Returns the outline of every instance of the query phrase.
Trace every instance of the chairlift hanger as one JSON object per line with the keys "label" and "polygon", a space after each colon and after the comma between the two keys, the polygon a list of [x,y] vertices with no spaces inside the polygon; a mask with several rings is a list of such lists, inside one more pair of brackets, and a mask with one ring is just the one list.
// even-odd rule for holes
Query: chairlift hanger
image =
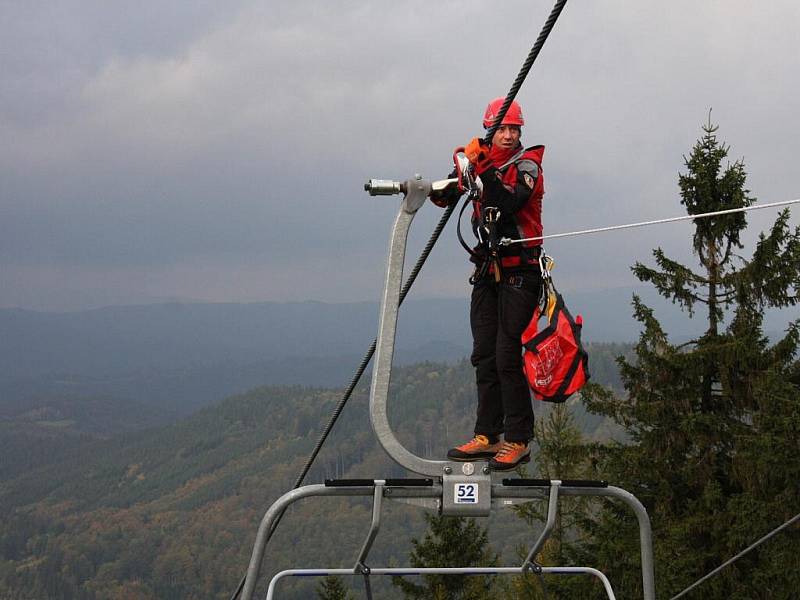
{"label": "chairlift hanger", "polygon": [[[273,599],[278,581],[288,576],[362,575],[364,579],[367,596],[371,598],[370,575],[388,575],[455,574],[459,575],[543,573],[565,575],[580,573],[600,577],[609,598],[615,599],[612,587],[604,575],[592,567],[541,567],[534,560],[553,529],[556,519],[559,497],[572,495],[607,496],[622,500],[633,510],[639,523],[644,600],[655,600],[655,590],[651,526],[645,507],[629,492],[602,482],[546,480],[504,480],[502,484],[493,483],[487,462],[458,462],[430,460],[417,456],[404,447],[394,434],[388,419],[387,405],[407,239],[412,221],[434,188],[448,184],[427,181],[418,175],[404,182],[381,181],[366,188],[375,195],[404,194],[391,234],[369,403],[371,424],[380,444],[393,460],[409,471],[425,477],[413,480],[350,480],[330,481],[325,485],[307,485],[286,493],[271,506],[261,521],[244,584],[242,600],[251,600],[255,588],[268,539],[275,522],[290,504],[305,497],[318,496],[357,496],[373,498],[372,522],[353,569],[294,569],[276,574],[269,584],[267,599]],[[520,503],[548,498],[548,516],[544,529],[519,567],[478,568],[472,567],[440,569],[420,568],[372,568],[367,565],[367,557],[379,529],[383,499],[389,499],[437,511],[442,514],[457,516],[488,516],[492,509],[510,507]]]}

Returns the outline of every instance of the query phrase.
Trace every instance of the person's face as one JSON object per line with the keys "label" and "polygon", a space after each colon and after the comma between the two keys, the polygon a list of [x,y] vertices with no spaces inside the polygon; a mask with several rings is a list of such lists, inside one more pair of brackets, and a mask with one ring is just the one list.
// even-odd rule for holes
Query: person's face
{"label": "person's face", "polygon": [[519,126],[501,125],[496,131],[493,137],[492,144],[504,149],[511,149],[516,147],[519,143],[521,132]]}

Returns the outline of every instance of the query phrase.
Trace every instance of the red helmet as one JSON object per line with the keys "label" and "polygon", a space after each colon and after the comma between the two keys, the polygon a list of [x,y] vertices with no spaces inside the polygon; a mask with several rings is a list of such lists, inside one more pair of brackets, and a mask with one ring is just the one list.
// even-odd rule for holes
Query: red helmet
{"label": "red helmet", "polygon": [[[502,125],[524,126],[524,121],[521,106],[516,101],[512,101],[501,124]],[[500,111],[505,101],[505,97],[500,97],[491,101],[487,106],[483,120],[483,126],[487,129],[492,126],[496,117]]]}

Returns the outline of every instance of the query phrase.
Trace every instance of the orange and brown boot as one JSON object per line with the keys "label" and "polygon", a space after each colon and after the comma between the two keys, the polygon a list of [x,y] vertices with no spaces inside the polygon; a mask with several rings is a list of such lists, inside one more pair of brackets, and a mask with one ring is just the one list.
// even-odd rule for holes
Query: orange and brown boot
{"label": "orange and brown boot", "polygon": [[470,441],[465,444],[456,447],[449,450],[447,454],[448,459],[456,461],[474,461],[491,458],[500,450],[503,444],[496,437],[494,442],[488,437],[484,435],[478,434]]}
{"label": "orange and brown boot", "polygon": [[514,469],[519,465],[530,461],[530,447],[525,443],[510,442],[506,441],[489,463],[490,469],[497,471],[506,471]]}

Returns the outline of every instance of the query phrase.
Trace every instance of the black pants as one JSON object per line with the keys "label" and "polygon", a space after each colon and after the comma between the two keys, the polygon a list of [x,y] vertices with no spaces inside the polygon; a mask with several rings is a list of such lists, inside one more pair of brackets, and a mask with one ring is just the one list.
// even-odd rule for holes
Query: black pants
{"label": "black pants", "polygon": [[489,274],[474,285],[471,298],[470,317],[473,340],[472,364],[475,368],[478,397],[477,418],[474,433],[492,437],[503,433],[506,441],[527,443],[533,436],[534,418],[528,384],[523,371],[521,335],[533,316],[541,288],[541,275],[538,269],[512,273],[506,272],[499,284],[495,282],[493,274]]}

